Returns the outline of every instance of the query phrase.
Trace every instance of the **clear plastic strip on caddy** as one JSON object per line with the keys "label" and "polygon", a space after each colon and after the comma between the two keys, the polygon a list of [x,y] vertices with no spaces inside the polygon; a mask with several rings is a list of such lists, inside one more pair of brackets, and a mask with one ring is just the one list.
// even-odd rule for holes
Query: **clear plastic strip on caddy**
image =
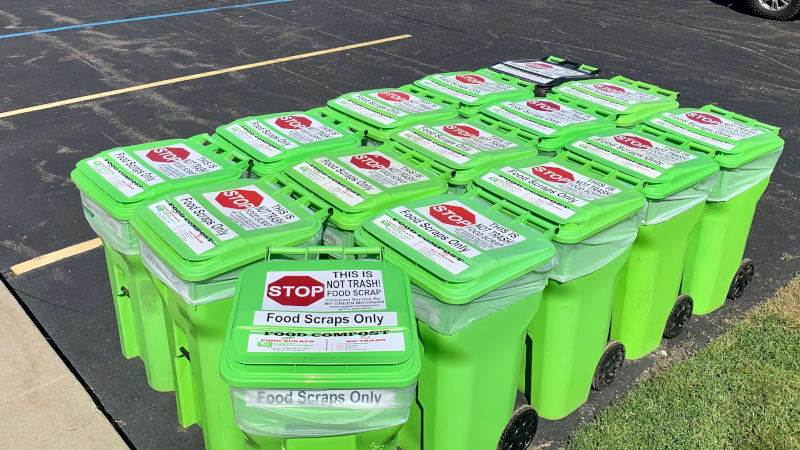
{"label": "clear plastic strip on caddy", "polygon": [[407,421],[411,404],[415,397],[416,384],[410,386],[397,388],[313,390],[309,389],[272,389],[230,388],[236,422],[244,432],[257,435],[284,438],[320,437],[354,434],[401,425]]}
{"label": "clear plastic strip on caddy", "polygon": [[716,183],[719,172],[716,173],[685,189],[663,199],[647,199],[644,217],[642,225],[653,225],[662,223],[680,214],[705,201],[709,195]]}
{"label": "clear plastic strip on caddy", "polygon": [[446,304],[413,283],[411,285],[414,308],[417,319],[427,324],[438,333],[446,335],[452,335],[477,321],[540,292],[545,288],[552,263],[540,267],[468,303],[462,305]]}
{"label": "clear plastic strip on caddy", "polygon": [[114,250],[120,253],[128,255],[135,255],[139,253],[139,243],[138,237],[128,221],[117,220],[113,217],[98,204],[82,192],[80,192],[82,205],[84,210],[84,214],[91,228],[101,239],[104,243],[108,245]]}
{"label": "clear plastic strip on caddy", "polygon": [[783,146],[779,150],[759,158],[736,168],[721,168],[719,179],[708,197],[707,201],[712,202],[722,202],[727,201],[756,185],[770,176],[780,157],[783,151]]}

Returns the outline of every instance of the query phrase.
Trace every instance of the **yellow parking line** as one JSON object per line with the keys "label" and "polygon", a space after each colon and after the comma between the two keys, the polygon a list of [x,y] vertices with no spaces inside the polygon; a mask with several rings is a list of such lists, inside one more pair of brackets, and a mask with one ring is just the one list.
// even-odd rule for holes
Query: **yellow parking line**
{"label": "yellow parking line", "polygon": [[14,275],[18,275],[58,261],[66,258],[80,254],[98,247],[104,245],[99,237],[91,240],[64,248],[32,259],[15,265],[11,266],[11,270]]}
{"label": "yellow parking line", "polygon": [[264,61],[205,72],[170,79],[114,90],[34,106],[0,113],[0,118],[8,117],[51,108],[108,97],[130,92],[187,81],[270,65],[295,60],[307,58],[364,47],[371,46],[412,37],[409,33],[396,36],[338,47],[295,55]]}

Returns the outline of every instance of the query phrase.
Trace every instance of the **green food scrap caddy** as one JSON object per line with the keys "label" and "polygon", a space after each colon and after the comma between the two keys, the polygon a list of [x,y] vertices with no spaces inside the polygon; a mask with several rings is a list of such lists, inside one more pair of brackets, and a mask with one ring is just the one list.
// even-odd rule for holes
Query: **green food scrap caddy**
{"label": "green food scrap caddy", "polygon": [[529,83],[510,76],[484,69],[472,72],[464,71],[429,75],[414,82],[416,86],[429,91],[451,102],[459,104],[459,111],[461,115],[468,117],[474,115],[482,106],[503,101],[521,100],[531,96],[533,85]]}
{"label": "green food scrap caddy", "polygon": [[563,153],[554,157],[541,156],[518,161],[495,169],[476,179],[470,189],[481,189],[498,199],[505,199],[530,212],[529,224],[543,231],[554,231],[552,239],[556,250],[556,264],[550,272],[550,279],[542,295],[542,302],[528,330],[531,341],[526,350],[524,370],[519,385],[541,417],[560,420],[588,400],[591,387],[602,389],[613,381],[622,365],[625,355],[624,347],[618,342],[608,340],[618,276],[627,259],[641,221],[645,199],[638,191],[642,184],[639,180],[576,155]]}
{"label": "green food scrap caddy", "polygon": [[609,118],[609,114],[586,103],[557,95],[551,94],[546,98],[538,98],[532,97],[528,100],[516,102],[506,102],[482,108],[480,113],[540,137],[537,149],[541,152],[555,153],[566,143],[571,141],[580,136],[615,127],[613,123]]}
{"label": "green food scrap caddy", "polygon": [[338,119],[363,132],[369,137],[381,142],[386,141],[392,132],[399,129],[404,129],[420,123],[456,117],[458,104],[413,85],[406,85],[395,89],[379,89],[349,93],[328,101],[328,105]]}
{"label": "green food scrap caddy", "polygon": [[234,162],[232,155],[219,147],[214,139],[204,134],[185,139],[168,140],[108,150],[79,162],[70,176],[79,189],[85,216],[91,227],[103,241],[122,351],[125,358],[142,357],[149,385],[160,392],[173,390],[173,378],[165,331],[162,303],[140,259],[138,238],[129,222],[136,207],[155,197],[174,190],[227,179],[241,178],[244,164]]}
{"label": "green food scrap caddy", "polygon": [[176,397],[179,421],[185,427],[197,422],[203,430],[207,449],[242,448],[244,436],[235,424],[227,386],[219,377],[219,362],[234,291],[239,275],[244,267],[262,262],[268,245],[316,245],[320,244],[322,224],[329,210],[307,191],[276,175],[257,180],[247,179],[219,183],[171,194],[138,209],[131,222],[140,238],[142,259],[157,287],[167,309],[168,339],[175,373]]}
{"label": "green food scrap caddy", "polygon": [[738,298],[748,286],[754,274],[754,264],[748,260],[742,260],[747,239],[757,203],[769,183],[770,176],[783,150],[784,142],[778,135],[779,128],[713,106],[708,105],[698,109],[685,108],[663,113],[648,120],[645,124],[708,146],[717,152],[715,159],[720,166],[720,175],[707,200],[705,211],[690,239],[683,276],[682,290],[693,297],[695,314],[705,314],[715,310],[724,304],[726,297]]}
{"label": "green food scrap caddy", "polygon": [[386,260],[405,270],[412,282],[412,291],[423,353],[417,400],[408,422],[401,432],[400,445],[404,450],[427,449],[459,450],[495,448],[503,435],[521,437],[530,443],[536,427],[530,425],[530,414],[516,415],[518,421],[508,422],[514,408],[525,332],[539,305],[554,251],[548,236],[522,223],[525,214],[511,205],[504,205],[521,215],[510,216],[500,210],[503,206],[486,207],[484,203],[469,197],[446,194],[405,204],[388,210],[368,221],[356,231],[356,242],[365,246],[384,246]]}
{"label": "green food scrap caddy", "polygon": [[[340,450],[396,450],[398,431],[408,418],[421,365],[419,345],[408,276],[396,267],[379,260],[381,251],[377,248],[310,247],[306,249],[270,248],[270,256],[306,256],[301,260],[276,260],[269,257],[265,263],[243,270],[237,289],[220,365],[221,377],[229,384],[236,422],[247,436],[246,447],[267,450],[335,449]],[[339,261],[307,258],[319,254],[336,254]]]}
{"label": "green food scrap caddy", "polygon": [[616,125],[622,127],[630,127],[635,125],[654,114],[679,107],[677,100],[678,93],[649,84],[629,79],[621,76],[605,80],[601,79],[574,81],[553,88],[553,92],[586,102],[611,115]]}
{"label": "green food scrap caddy", "polygon": [[328,108],[317,108],[304,112],[290,112],[243,118],[217,128],[215,136],[221,147],[234,152],[240,159],[252,161],[251,172],[258,177],[280,171],[293,162],[342,148],[358,146],[363,136],[343,122],[330,114]]}
{"label": "green food scrap caddy", "polygon": [[600,72],[598,68],[552,56],[546,58],[534,59],[510,60],[497,63],[489,68],[493,71],[514,77],[518,79],[535,85],[534,92],[538,95],[544,96],[551,91],[553,87],[570,81],[594,78]]}
{"label": "green food scrap caddy", "polygon": [[567,145],[565,150],[609,166],[644,183],[641,193],[647,200],[644,217],[627,263],[621,270],[612,318],[611,339],[621,341],[625,346],[627,359],[640,358],[658,347],[662,337],[673,338],[680,334],[692,313],[692,302],[689,296],[680,293],[680,283],[689,236],[702,215],[705,201],[716,181],[718,166],[708,154],[708,148],[688,140],[655,131],[648,132],[617,129],[587,137]]}
{"label": "green food scrap caddy", "polygon": [[459,118],[422,124],[398,132],[392,135],[390,140],[399,144],[398,151],[405,152],[412,151],[429,160],[432,168],[439,172],[453,174],[449,181],[451,193],[463,193],[468,183],[492,166],[535,155],[539,136],[533,134],[484,115],[477,115],[465,120]]}
{"label": "green food scrap caddy", "polygon": [[398,144],[388,143],[378,147],[362,147],[327,153],[323,156],[306,160],[286,169],[286,175],[331,206],[333,211],[325,226],[323,241],[326,245],[343,246],[353,246],[353,231],[368,218],[387,208],[409,200],[441,194],[447,190],[447,179],[449,175],[431,171],[429,163],[416,157],[412,152],[401,154],[394,151]]}

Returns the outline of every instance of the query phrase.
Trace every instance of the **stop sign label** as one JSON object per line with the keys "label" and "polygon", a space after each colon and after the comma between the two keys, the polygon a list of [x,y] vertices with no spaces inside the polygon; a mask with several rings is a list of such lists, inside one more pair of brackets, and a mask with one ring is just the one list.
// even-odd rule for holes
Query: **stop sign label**
{"label": "stop sign label", "polygon": [[461,227],[473,225],[476,223],[476,218],[474,214],[468,210],[460,206],[444,204],[440,204],[429,207],[429,214],[438,221],[445,224]]}
{"label": "stop sign label", "polygon": [[566,170],[559,167],[556,167],[543,165],[534,167],[531,170],[534,175],[548,182],[563,183],[569,183],[575,181],[573,174]]}
{"label": "stop sign label", "polygon": [[163,147],[148,151],[145,156],[151,160],[156,162],[169,163],[185,160],[190,154],[189,150],[179,147]]}
{"label": "stop sign label", "polygon": [[289,275],[272,282],[267,285],[266,293],[267,297],[279,304],[285,306],[299,306],[306,307],[322,299],[325,295],[325,287],[323,283],[308,275]]}
{"label": "stop sign label", "polygon": [[443,127],[443,130],[449,134],[457,137],[466,138],[474,138],[480,136],[480,131],[472,127],[465,125],[447,125]]}
{"label": "stop sign label", "polygon": [[607,93],[612,94],[617,94],[627,92],[624,88],[609,84],[599,84],[595,86],[597,90]]}
{"label": "stop sign label", "polygon": [[264,199],[262,195],[252,190],[239,189],[237,190],[221,191],[215,198],[217,203],[224,207],[232,209],[244,210],[260,206]]}
{"label": "stop sign label", "polygon": [[543,69],[547,70],[548,69],[552,69],[553,67],[552,65],[541,62],[529,62],[525,63],[525,65],[530,68],[535,69]]}
{"label": "stop sign label", "polygon": [[686,117],[696,122],[703,124],[712,125],[716,126],[722,123],[721,119],[713,115],[701,112],[686,112]]}
{"label": "stop sign label", "polygon": [[397,91],[387,91],[383,92],[380,92],[376,95],[380,98],[387,101],[397,102],[401,102],[406,101],[410,99],[409,95],[403,92]]}
{"label": "stop sign label", "polygon": [[637,136],[621,134],[613,137],[615,141],[624,145],[628,147],[639,149],[649,149],[653,147],[652,143],[646,139]]}
{"label": "stop sign label", "polygon": [[532,101],[528,101],[527,106],[535,110],[539,111],[548,112],[553,112],[558,111],[562,108],[559,105],[553,102],[544,100],[536,100]]}
{"label": "stop sign label", "polygon": [[358,155],[355,155],[350,158],[350,162],[357,167],[370,170],[377,170],[389,168],[392,164],[388,159],[381,155],[375,154],[362,154]]}
{"label": "stop sign label", "polygon": [[275,124],[280,127],[284,129],[298,129],[305,128],[309,127],[312,123],[310,119],[306,117],[300,116],[283,116],[276,119]]}
{"label": "stop sign label", "polygon": [[483,84],[486,80],[482,77],[478,75],[474,74],[461,74],[455,76],[455,79],[463,83],[475,85],[476,84]]}

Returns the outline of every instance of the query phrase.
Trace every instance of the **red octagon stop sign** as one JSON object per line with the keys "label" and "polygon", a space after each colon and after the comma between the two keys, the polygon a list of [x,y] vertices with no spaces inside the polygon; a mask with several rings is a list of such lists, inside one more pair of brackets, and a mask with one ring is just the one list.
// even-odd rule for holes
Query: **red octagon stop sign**
{"label": "red octagon stop sign", "polygon": [[325,289],[323,283],[307,275],[289,276],[285,276],[271,283],[267,287],[267,296],[274,301],[285,306],[308,306],[322,299],[325,295]]}
{"label": "red octagon stop sign", "polygon": [[465,125],[447,125],[443,127],[443,130],[449,134],[457,137],[470,138],[478,137],[480,134],[479,130],[469,126]]}
{"label": "red octagon stop sign", "polygon": [[384,100],[396,102],[401,102],[406,101],[410,99],[409,95],[403,92],[399,91],[384,91],[377,94],[378,97]]}
{"label": "red octagon stop sign", "polygon": [[621,134],[613,137],[615,141],[624,145],[628,147],[640,149],[648,149],[653,147],[652,143],[646,139],[637,136]]}
{"label": "red octagon stop sign", "polygon": [[312,123],[310,119],[306,117],[300,116],[284,116],[276,119],[276,125],[284,129],[299,129],[309,127]]}
{"label": "red octagon stop sign", "polygon": [[553,102],[544,100],[533,100],[526,103],[528,107],[538,111],[549,112],[555,112],[561,109],[559,105]]}
{"label": "red octagon stop sign", "polygon": [[597,86],[596,84],[596,89],[602,92],[608,93],[610,94],[623,93],[627,91],[624,88],[609,84],[598,84]]}
{"label": "red octagon stop sign", "polygon": [[146,154],[147,158],[155,162],[170,163],[185,160],[190,154],[188,150],[180,147],[164,147],[151,150]]}
{"label": "red octagon stop sign", "polygon": [[455,76],[455,79],[463,83],[470,84],[480,84],[485,82],[486,80],[482,77],[478,75],[474,74],[461,74]]}
{"label": "red octagon stop sign", "polygon": [[262,203],[263,197],[258,193],[254,191],[243,189],[239,189],[237,190],[222,191],[216,195],[215,199],[221,206],[233,209],[243,210],[256,207]]}
{"label": "red octagon stop sign", "polygon": [[536,176],[546,181],[560,183],[568,183],[574,181],[574,176],[568,171],[558,167],[548,166],[536,166],[531,169],[532,173]]}
{"label": "red octagon stop sign", "polygon": [[430,206],[429,211],[431,216],[442,223],[460,227],[472,225],[476,224],[476,219],[473,213],[462,207],[454,205],[440,204],[441,205]]}
{"label": "red octagon stop sign", "polygon": [[722,122],[722,120],[715,116],[706,113],[693,111],[686,114],[686,117],[696,122],[711,125],[720,125]]}
{"label": "red octagon stop sign", "polygon": [[390,167],[391,163],[388,159],[381,155],[373,154],[361,154],[359,155],[355,155],[350,158],[350,162],[357,167],[364,169],[373,170],[385,169]]}

